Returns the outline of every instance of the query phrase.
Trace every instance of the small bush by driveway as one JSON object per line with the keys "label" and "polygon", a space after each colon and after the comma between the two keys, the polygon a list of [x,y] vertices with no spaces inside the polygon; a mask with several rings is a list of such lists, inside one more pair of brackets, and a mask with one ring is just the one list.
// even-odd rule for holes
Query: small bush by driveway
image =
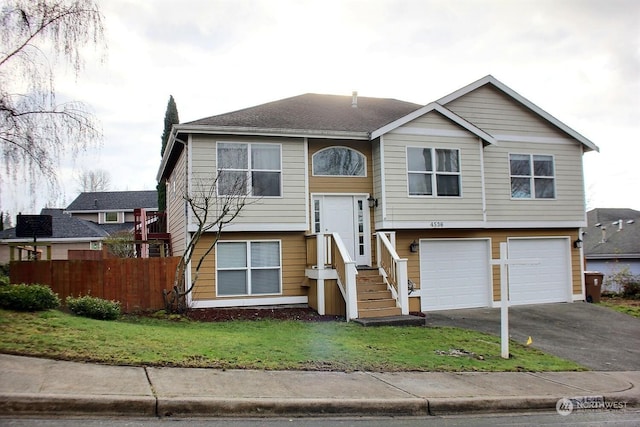
{"label": "small bush by driveway", "polygon": [[[608,371],[640,371],[640,319],[593,304],[576,302],[573,303],[549,304],[511,307],[509,311],[510,335],[511,339],[524,344],[530,335],[533,341],[532,346],[565,359],[572,360],[593,370]],[[426,322],[428,326],[452,326],[500,335],[500,309],[466,309],[462,310],[451,310],[427,313]]]}

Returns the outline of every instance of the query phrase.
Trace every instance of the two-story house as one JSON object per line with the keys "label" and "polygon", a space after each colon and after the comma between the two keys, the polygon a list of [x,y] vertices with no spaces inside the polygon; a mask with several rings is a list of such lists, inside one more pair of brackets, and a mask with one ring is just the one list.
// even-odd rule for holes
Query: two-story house
{"label": "two-story house", "polygon": [[[391,99],[307,94],[174,126],[157,178],[167,182],[168,225],[175,254],[181,254],[197,226],[183,199],[196,188],[195,183],[218,178],[215,191],[220,197],[230,192],[229,180],[243,177],[250,202],[233,222],[224,228],[214,251],[208,256],[189,301],[192,307],[211,307],[291,304],[307,304],[325,314],[345,314],[348,319],[443,309],[496,306],[500,299],[500,273],[490,260],[499,257],[500,242],[507,242],[509,258],[534,258],[537,263],[510,266],[509,273],[511,305],[584,300],[584,286],[580,228],[586,225],[582,155],[597,149],[596,145],[490,75],[425,106]],[[213,237],[205,236],[201,242],[201,253]]]}

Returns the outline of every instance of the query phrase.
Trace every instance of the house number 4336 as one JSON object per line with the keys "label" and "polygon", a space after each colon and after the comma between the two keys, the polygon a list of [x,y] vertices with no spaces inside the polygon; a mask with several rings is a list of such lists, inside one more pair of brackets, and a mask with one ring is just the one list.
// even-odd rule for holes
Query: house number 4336
{"label": "house number 4336", "polygon": [[431,227],[434,228],[444,228],[444,222],[442,221],[432,221],[431,223]]}

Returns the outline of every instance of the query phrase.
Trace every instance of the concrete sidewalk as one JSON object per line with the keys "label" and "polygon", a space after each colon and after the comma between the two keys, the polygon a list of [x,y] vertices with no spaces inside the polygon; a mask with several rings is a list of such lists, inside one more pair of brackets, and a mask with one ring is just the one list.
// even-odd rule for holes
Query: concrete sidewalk
{"label": "concrete sidewalk", "polygon": [[19,415],[26,414],[164,416],[186,417],[201,416],[255,416],[388,415],[439,415],[457,413],[509,411],[555,410],[558,399],[589,396],[616,409],[638,407],[640,403],[640,372],[474,373],[405,372],[401,373],[228,370],[109,366],[6,355],[0,355],[0,410],[3,415]]}

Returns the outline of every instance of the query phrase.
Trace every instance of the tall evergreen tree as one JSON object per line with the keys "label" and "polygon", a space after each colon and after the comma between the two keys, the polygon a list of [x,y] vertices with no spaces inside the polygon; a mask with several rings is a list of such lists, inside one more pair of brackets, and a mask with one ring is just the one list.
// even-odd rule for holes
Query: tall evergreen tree
{"label": "tall evergreen tree", "polygon": [[[173,124],[179,124],[179,119],[177,106],[172,95],[170,95],[165,114],[164,123],[164,130],[162,135],[161,156],[163,156],[168,142],[171,130]],[[166,211],[166,185],[165,181],[161,181],[157,184],[158,200],[158,207],[159,211]]]}

